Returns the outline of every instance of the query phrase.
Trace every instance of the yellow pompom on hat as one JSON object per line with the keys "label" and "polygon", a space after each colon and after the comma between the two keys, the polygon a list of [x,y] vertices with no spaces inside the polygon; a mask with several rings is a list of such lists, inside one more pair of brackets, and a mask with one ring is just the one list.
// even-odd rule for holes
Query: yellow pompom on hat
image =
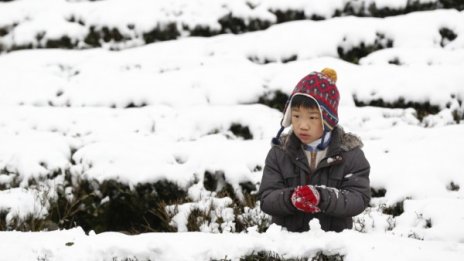
{"label": "yellow pompom on hat", "polygon": [[337,80],[337,74],[335,70],[331,68],[325,68],[320,72],[325,75],[334,81],[335,84]]}

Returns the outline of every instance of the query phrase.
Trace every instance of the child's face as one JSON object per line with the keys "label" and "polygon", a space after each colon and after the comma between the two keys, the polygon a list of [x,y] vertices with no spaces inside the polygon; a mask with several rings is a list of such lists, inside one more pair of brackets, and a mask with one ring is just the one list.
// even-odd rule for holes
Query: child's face
{"label": "child's face", "polygon": [[291,122],[293,130],[296,135],[302,143],[308,144],[322,137],[323,133],[323,128],[322,124],[321,115],[318,108],[295,107],[291,109]]}

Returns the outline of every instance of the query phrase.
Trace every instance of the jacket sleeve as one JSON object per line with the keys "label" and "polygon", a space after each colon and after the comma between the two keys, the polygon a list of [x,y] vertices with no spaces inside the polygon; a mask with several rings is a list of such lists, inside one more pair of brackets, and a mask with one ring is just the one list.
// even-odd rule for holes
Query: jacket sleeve
{"label": "jacket sleeve", "polygon": [[339,189],[321,186],[317,187],[322,199],[319,204],[320,210],[327,215],[339,217],[352,217],[362,213],[369,203],[370,199],[370,182],[369,180],[370,166],[361,149],[357,147],[346,160],[346,165],[343,178]]}
{"label": "jacket sleeve", "polygon": [[299,211],[292,205],[290,198],[293,192],[294,188],[290,188],[286,186],[285,182],[278,163],[278,148],[272,147],[266,158],[265,165],[259,191],[259,195],[261,208],[262,211],[272,216],[284,216],[293,215]]}

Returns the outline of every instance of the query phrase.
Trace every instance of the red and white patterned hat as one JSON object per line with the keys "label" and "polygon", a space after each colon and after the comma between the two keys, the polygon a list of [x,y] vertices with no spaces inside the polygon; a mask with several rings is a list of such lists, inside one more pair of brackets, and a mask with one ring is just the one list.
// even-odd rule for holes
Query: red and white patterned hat
{"label": "red and white patterned hat", "polygon": [[326,68],[319,72],[313,72],[302,78],[293,90],[284,110],[284,116],[281,123],[282,127],[289,127],[291,124],[291,101],[295,95],[304,95],[315,100],[321,110],[324,129],[326,131],[331,131],[338,123],[338,108],[340,97],[336,84],[337,75],[334,69]]}
{"label": "red and white patterned hat", "polygon": [[318,105],[322,115],[322,117],[324,132],[330,132],[338,123],[338,108],[340,97],[340,95],[336,85],[337,75],[336,71],[330,68],[326,68],[319,72],[312,72],[301,79],[292,92],[284,108],[284,116],[281,122],[281,129],[273,140],[273,143],[278,143],[278,139],[284,128],[291,126],[291,103],[293,98],[297,95],[303,95],[313,99]]}

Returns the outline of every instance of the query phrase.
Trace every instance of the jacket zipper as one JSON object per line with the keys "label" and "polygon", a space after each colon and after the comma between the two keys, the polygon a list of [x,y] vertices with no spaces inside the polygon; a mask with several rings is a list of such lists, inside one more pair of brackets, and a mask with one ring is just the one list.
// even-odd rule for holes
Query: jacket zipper
{"label": "jacket zipper", "polygon": [[317,153],[315,150],[314,152],[310,152],[310,160],[311,158],[310,166],[311,172],[313,172],[314,173],[316,169],[316,161]]}

